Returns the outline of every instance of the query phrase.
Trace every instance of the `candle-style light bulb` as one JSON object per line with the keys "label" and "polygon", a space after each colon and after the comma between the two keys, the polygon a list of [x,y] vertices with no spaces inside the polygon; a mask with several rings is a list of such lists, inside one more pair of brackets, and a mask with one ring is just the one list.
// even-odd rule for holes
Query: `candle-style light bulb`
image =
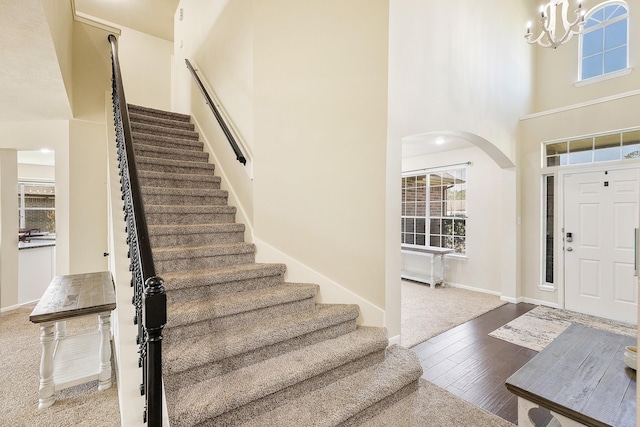
{"label": "candle-style light bulb", "polygon": [[541,17],[544,18],[545,16],[545,9],[544,5],[541,5],[539,11],[540,9]]}
{"label": "candle-style light bulb", "polygon": [[531,32],[531,21],[528,21],[526,26],[527,32],[527,34],[530,34]]}

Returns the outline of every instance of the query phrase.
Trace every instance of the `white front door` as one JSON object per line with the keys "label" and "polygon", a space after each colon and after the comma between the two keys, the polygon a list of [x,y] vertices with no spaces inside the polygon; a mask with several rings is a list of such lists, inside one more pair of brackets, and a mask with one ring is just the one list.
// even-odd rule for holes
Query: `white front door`
{"label": "white front door", "polygon": [[640,185],[640,169],[620,169],[614,170],[568,173],[564,175],[564,224],[565,307],[570,310],[631,323],[637,323],[637,282],[634,276],[635,236],[634,230],[638,225],[638,204]]}

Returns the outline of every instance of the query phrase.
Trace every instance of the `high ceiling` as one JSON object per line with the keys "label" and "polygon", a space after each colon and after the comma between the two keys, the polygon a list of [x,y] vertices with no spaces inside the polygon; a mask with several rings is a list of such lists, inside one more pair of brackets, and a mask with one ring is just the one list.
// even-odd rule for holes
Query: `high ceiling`
{"label": "high ceiling", "polygon": [[173,42],[173,28],[174,16],[179,0],[75,0],[76,13],[84,14],[127,27]]}
{"label": "high ceiling", "polygon": [[71,111],[52,39],[44,12],[39,0],[0,0],[0,51],[2,55],[0,68],[0,121],[48,120],[70,118]]}

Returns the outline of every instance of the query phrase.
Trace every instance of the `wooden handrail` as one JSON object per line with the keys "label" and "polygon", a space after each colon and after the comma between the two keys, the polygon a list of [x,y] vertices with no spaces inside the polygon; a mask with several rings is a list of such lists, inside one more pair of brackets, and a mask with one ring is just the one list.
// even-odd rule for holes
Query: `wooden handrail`
{"label": "wooden handrail", "polygon": [[187,67],[191,73],[197,85],[214,115],[227,139],[236,156],[236,158],[241,164],[246,165],[247,161],[246,158],[239,147],[233,135],[223,117],[216,106],[199,77],[196,71],[189,60],[185,58],[185,62]]}

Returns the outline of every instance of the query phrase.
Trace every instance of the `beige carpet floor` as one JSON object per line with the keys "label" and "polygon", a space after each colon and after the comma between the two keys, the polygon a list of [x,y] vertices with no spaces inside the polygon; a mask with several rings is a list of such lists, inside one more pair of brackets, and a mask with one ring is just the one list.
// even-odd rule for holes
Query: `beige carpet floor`
{"label": "beige carpet floor", "polygon": [[577,323],[590,327],[636,338],[637,326],[561,309],[557,309],[543,306],[539,306],[517,318],[488,335],[537,351],[541,350],[573,323]]}
{"label": "beige carpet floor", "polygon": [[[54,405],[43,410],[37,410],[38,402],[39,370],[41,351],[39,339],[39,326],[29,322],[29,318],[32,308],[21,308],[0,314],[0,426],[23,427],[56,427],[79,426],[107,427],[120,425],[120,418],[117,389],[114,374],[112,378],[113,384],[111,388],[102,392],[97,391],[97,380],[56,392]],[[67,335],[91,331],[97,328],[97,316],[85,316],[67,322]]]}
{"label": "beige carpet floor", "polygon": [[434,336],[477,317],[506,303],[497,296],[448,286],[431,288],[427,285],[410,281],[402,280],[401,289],[401,344],[408,348],[416,345]]}

